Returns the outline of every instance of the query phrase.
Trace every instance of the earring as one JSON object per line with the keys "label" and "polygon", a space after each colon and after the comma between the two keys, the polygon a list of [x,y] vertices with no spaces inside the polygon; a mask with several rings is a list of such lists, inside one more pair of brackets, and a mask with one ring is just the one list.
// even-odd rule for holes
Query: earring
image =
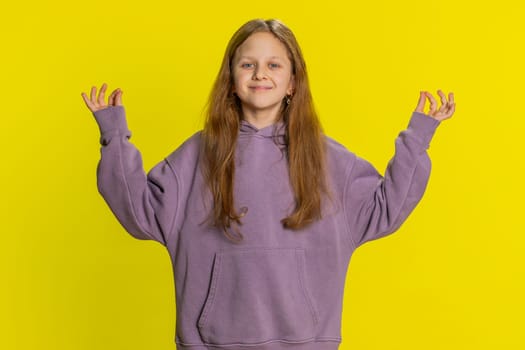
{"label": "earring", "polygon": [[287,95],[286,98],[286,104],[289,105],[291,101],[291,95]]}

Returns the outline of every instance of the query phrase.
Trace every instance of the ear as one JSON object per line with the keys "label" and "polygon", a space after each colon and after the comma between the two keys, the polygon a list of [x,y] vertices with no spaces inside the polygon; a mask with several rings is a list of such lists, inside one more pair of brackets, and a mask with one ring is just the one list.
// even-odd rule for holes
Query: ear
{"label": "ear", "polygon": [[293,95],[295,90],[295,77],[292,73],[292,75],[290,79],[290,83],[289,83],[287,91],[287,95]]}

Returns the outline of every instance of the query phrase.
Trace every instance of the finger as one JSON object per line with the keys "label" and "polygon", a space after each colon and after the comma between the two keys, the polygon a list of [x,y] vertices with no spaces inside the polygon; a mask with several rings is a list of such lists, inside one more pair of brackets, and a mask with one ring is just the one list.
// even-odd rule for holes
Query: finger
{"label": "finger", "polygon": [[86,93],[82,92],[81,95],[84,101],[88,108],[92,111],[96,108],[88,98]]}
{"label": "finger", "polygon": [[448,110],[450,110],[454,108],[455,106],[454,98],[453,93],[449,93]]}
{"label": "finger", "polygon": [[450,106],[448,113],[450,114],[451,117],[452,115],[455,111],[455,103],[452,103]]}
{"label": "finger", "polygon": [[122,97],[123,91],[119,89],[119,90],[116,96],[116,106],[122,106]]}
{"label": "finger", "polygon": [[102,106],[106,105],[105,104],[104,100],[105,90],[106,92],[107,84],[105,83],[104,82],[100,90],[98,98],[98,103]]}
{"label": "finger", "polygon": [[441,115],[442,119],[446,119],[450,118],[453,114],[455,110],[455,104],[450,104],[449,102],[448,107],[446,112]]}
{"label": "finger", "polygon": [[440,98],[442,105],[446,105],[447,103],[446,97],[442,90],[439,90],[438,88],[437,92],[440,97]]}
{"label": "finger", "polygon": [[108,99],[108,105],[114,106],[112,105],[114,105],[114,101],[116,93],[117,93],[118,89],[115,89],[111,94]]}
{"label": "finger", "polygon": [[440,112],[444,112],[448,110],[450,106],[449,105],[444,94],[441,90],[437,89],[439,90],[437,91],[440,97],[441,102],[441,106],[438,111],[438,113]]}
{"label": "finger", "polygon": [[90,99],[93,104],[96,104],[96,88],[94,85],[91,89],[90,95]]}
{"label": "finger", "polygon": [[425,93],[424,91],[420,91],[420,95],[418,103],[416,107],[415,111],[422,113],[424,113],[424,107],[426,98],[425,97]]}
{"label": "finger", "polygon": [[428,114],[431,115],[435,114],[437,103],[433,96],[428,92],[426,92],[426,95],[430,101],[430,110]]}

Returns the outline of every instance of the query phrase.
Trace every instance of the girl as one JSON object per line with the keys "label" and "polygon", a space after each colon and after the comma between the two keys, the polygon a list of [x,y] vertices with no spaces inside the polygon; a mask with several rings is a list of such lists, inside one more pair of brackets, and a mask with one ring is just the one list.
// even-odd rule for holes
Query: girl
{"label": "girl", "polygon": [[[100,128],[101,158],[97,169],[98,189],[117,219],[130,234],[139,239],[154,240],[165,246],[171,258],[176,288],[176,349],[336,350],[342,340],[340,333],[343,292],[348,264],[355,249],[364,243],[387,235],[397,230],[419,202],[427,185],[431,164],[426,150],[440,122],[452,116],[456,106],[451,92],[448,101],[438,89],[442,104],[439,110],[433,95],[421,91],[418,104],[409,121],[407,129],[401,132],[395,142],[396,149],[383,178],[372,165],[323,134],[313,105],[303,56],[293,33],[279,20],[257,20],[248,21],[231,38],[209,99],[204,129],[196,133],[146,174],[143,169],[140,151],[131,143],[122,100],[122,90],[116,88],[105,103],[106,84],[102,85],[98,97],[94,86],[89,99],[84,92],[82,96]],[[424,113],[425,99],[430,99],[430,112]]]}

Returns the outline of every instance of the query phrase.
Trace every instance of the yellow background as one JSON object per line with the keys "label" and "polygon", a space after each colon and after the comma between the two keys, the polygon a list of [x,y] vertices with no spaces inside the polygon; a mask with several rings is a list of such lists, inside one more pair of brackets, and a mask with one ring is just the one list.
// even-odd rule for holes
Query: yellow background
{"label": "yellow background", "polygon": [[98,127],[79,94],[107,82],[109,91],[121,87],[133,143],[141,150],[146,171],[202,126],[202,111],[229,38],[240,25],[252,18],[280,18],[295,32],[307,62],[314,100],[327,134],[374,164],[382,174],[393,152],[395,136],[406,127],[421,90],[454,92],[457,106],[454,116],[440,125],[428,150],[434,166],[426,194],[411,216],[395,234],[359,247],[351,261],[345,291],[341,349],[524,349],[524,289],[523,186],[524,90],[523,19],[525,12],[521,1],[500,1],[489,3],[448,1],[267,1],[86,1],[33,1],[4,3],[0,17],[1,43],[2,189],[0,344],[1,349],[174,349],[175,309],[173,278],[166,250],[157,242],[136,240],[124,231],[96,190],[96,166],[100,156]]}

